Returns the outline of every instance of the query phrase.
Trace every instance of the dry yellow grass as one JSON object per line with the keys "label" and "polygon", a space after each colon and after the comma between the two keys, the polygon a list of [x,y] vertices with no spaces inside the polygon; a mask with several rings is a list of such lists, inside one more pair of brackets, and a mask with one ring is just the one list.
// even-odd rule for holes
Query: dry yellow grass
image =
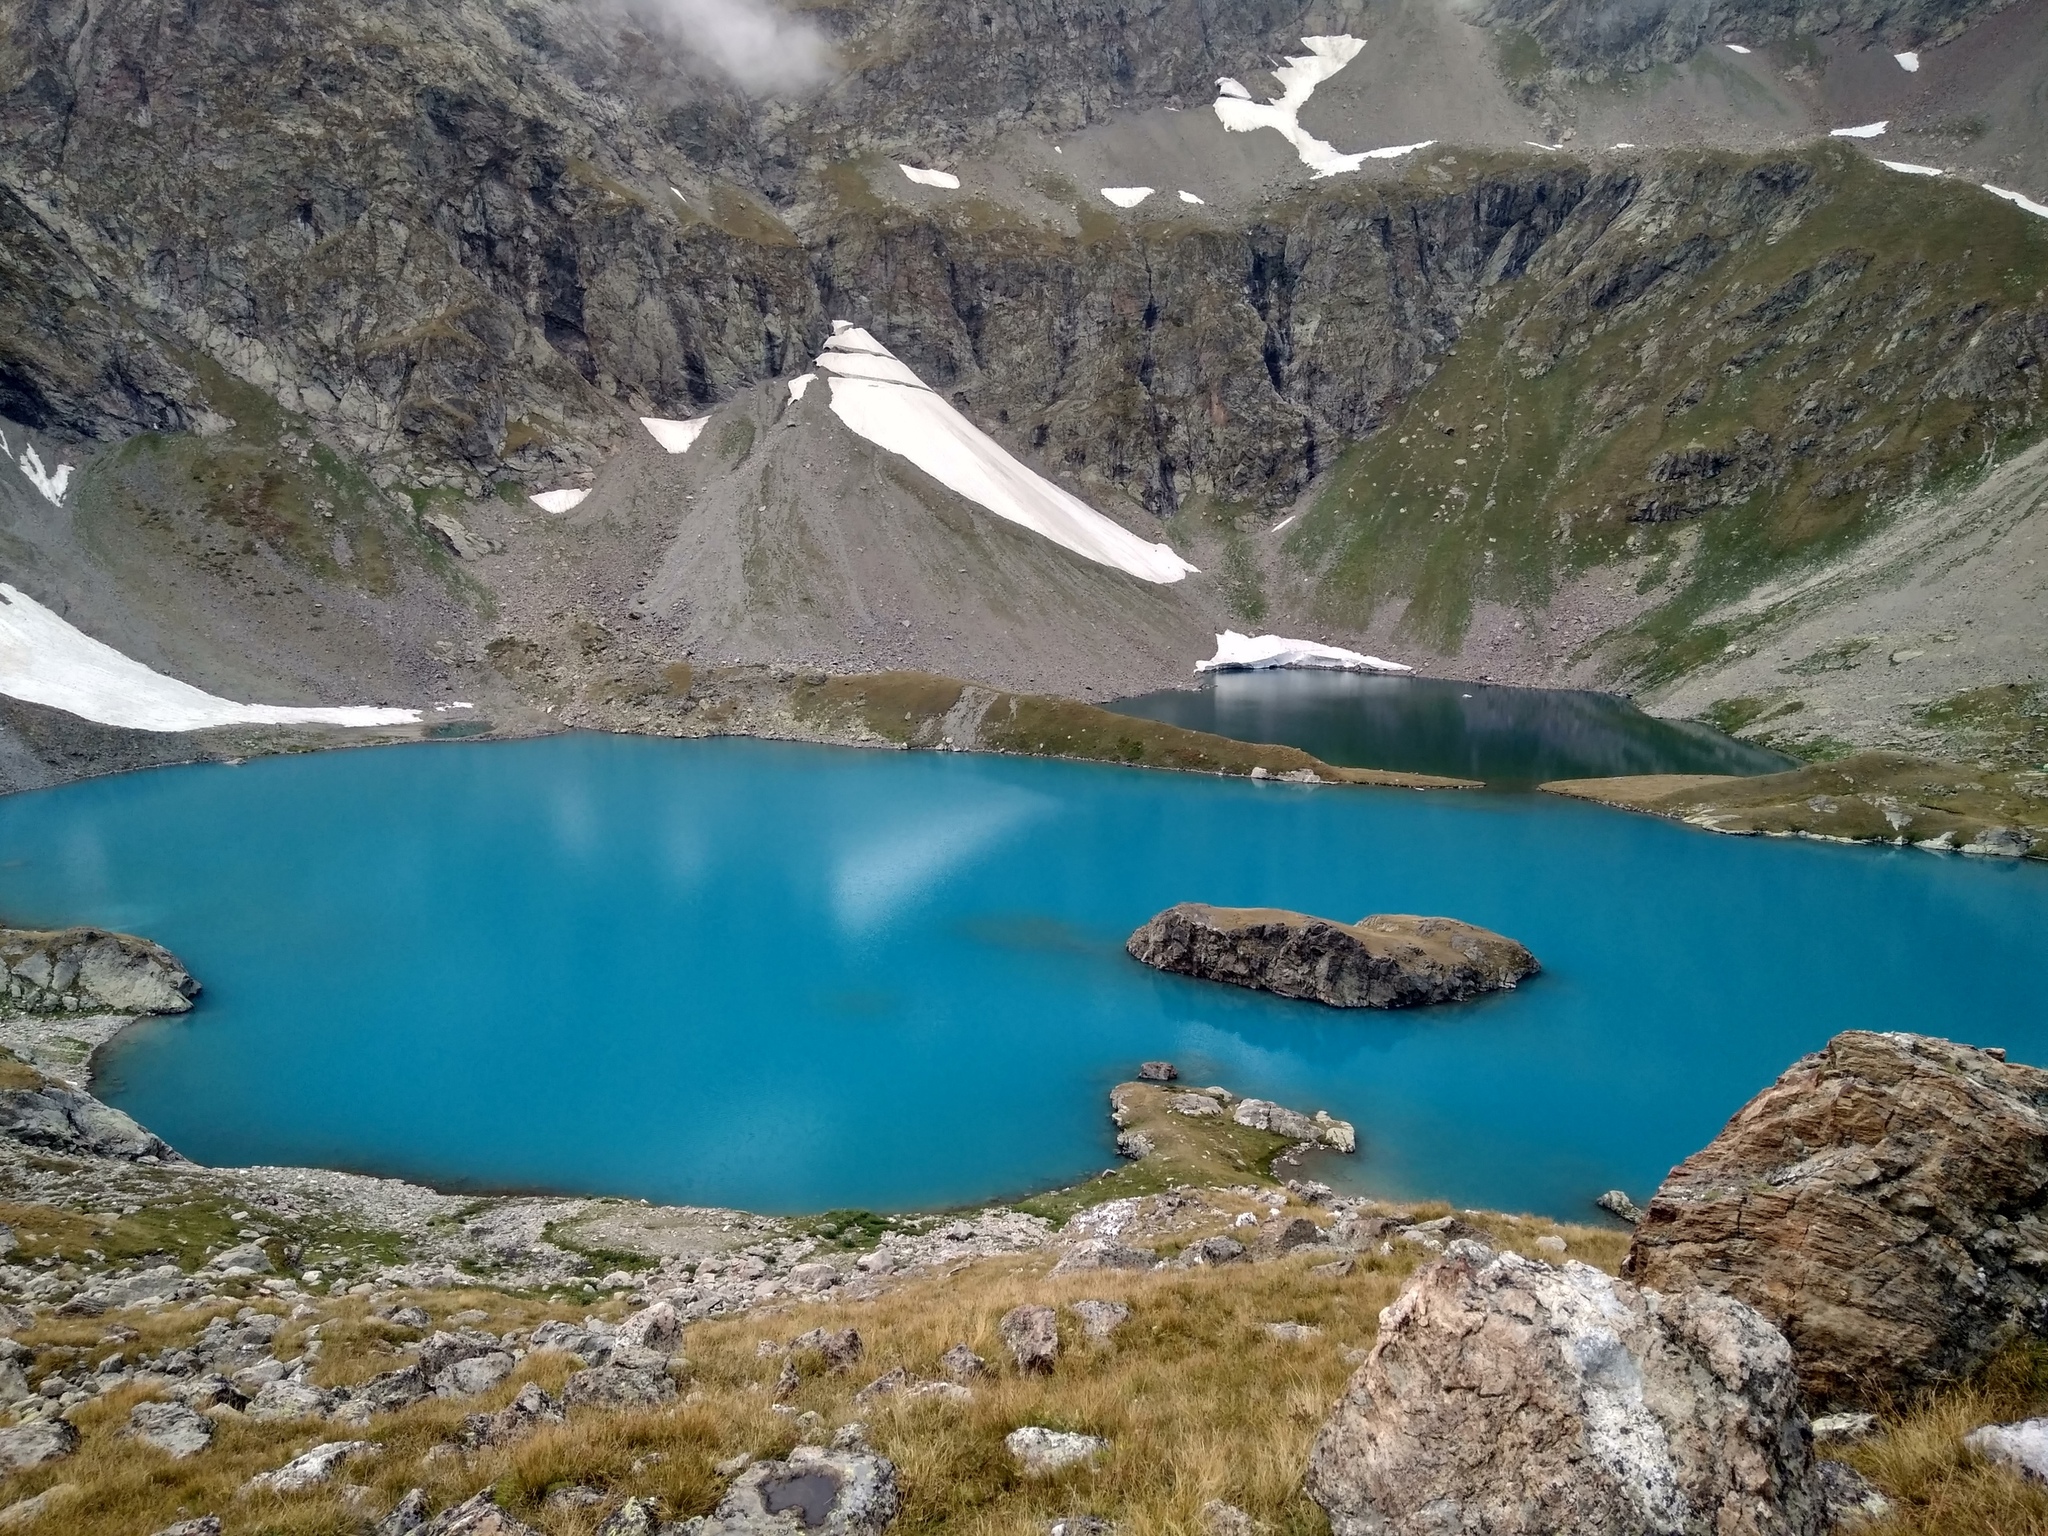
{"label": "dry yellow grass", "polygon": [[2048,1536],[2048,1491],[2011,1471],[1987,1463],[1964,1449],[1963,1436],[1976,1427],[2048,1414],[2048,1345],[2019,1345],[1998,1360],[1973,1384],[1933,1394],[1884,1416],[1882,1435],[1845,1455],[1898,1506],[1892,1518],[1863,1528],[1864,1536]]}
{"label": "dry yellow grass", "polygon": [[[1134,1535],[1196,1533],[1201,1504],[1216,1497],[1238,1504],[1280,1533],[1325,1531],[1325,1521],[1299,1490],[1309,1444],[1353,1369],[1345,1352],[1369,1346],[1378,1317],[1422,1255],[1407,1247],[1336,1277],[1311,1273],[1332,1254],[1314,1249],[1274,1262],[1185,1271],[1049,1276],[1051,1254],[982,1261],[904,1283],[873,1301],[818,1304],[690,1327],[684,1395],[671,1407],[643,1412],[582,1411],[514,1446],[465,1457],[445,1450],[465,1414],[500,1407],[529,1379],[555,1392],[576,1362],[560,1354],[529,1357],[510,1381],[477,1400],[425,1402],[355,1433],[331,1425],[262,1425],[229,1415],[206,1453],[178,1463],[119,1434],[141,1390],[113,1391],[75,1414],[85,1442],[73,1458],[0,1483],[0,1506],[65,1483],[78,1494],[21,1531],[30,1536],[145,1536],[178,1519],[218,1512],[229,1536],[341,1536],[422,1485],[439,1508],[489,1486],[507,1507],[552,1536],[587,1536],[621,1498],[653,1494],[675,1519],[709,1511],[723,1486],[714,1464],[736,1455],[775,1456],[857,1418],[898,1466],[906,1503],[896,1529],[1022,1536],[1062,1513],[1100,1512]],[[1094,1298],[1127,1301],[1134,1315],[1108,1344],[1090,1345],[1071,1314],[1062,1313],[1063,1356],[1053,1377],[1021,1377],[1007,1366],[997,1323],[1012,1305]],[[102,1358],[118,1346],[101,1340],[117,1320],[143,1335],[119,1347],[131,1355],[189,1339],[220,1308],[46,1322],[23,1336],[47,1358]],[[372,1318],[356,1299],[321,1305],[322,1384],[348,1383],[393,1367],[415,1333]],[[342,1491],[240,1497],[241,1485],[318,1442],[352,1437],[376,1441],[380,1453],[348,1464],[338,1480],[364,1488],[357,1505]],[[997,1368],[966,1405],[898,1397],[856,1406],[854,1392],[895,1365],[932,1378],[941,1352],[964,1341]],[[773,1404],[781,1355],[759,1350],[814,1326],[857,1328],[867,1351],[853,1372],[807,1375],[783,1414]],[[1112,1442],[1098,1467],[1040,1480],[1022,1477],[1002,1448],[1005,1435],[1025,1423],[1089,1432]],[[1621,1234],[1502,1217],[1479,1220],[1502,1243],[1533,1252],[1537,1236],[1564,1232],[1576,1256],[1612,1269],[1622,1254]],[[467,1306],[485,1309],[495,1332],[573,1313],[559,1305],[477,1291],[409,1296],[442,1320]],[[548,1493],[572,1484],[601,1489],[608,1502],[583,1510],[548,1504]],[[1277,1320],[1311,1324],[1322,1332],[1308,1343],[1282,1342],[1264,1328]],[[303,1322],[280,1334],[280,1354],[292,1353]]]}

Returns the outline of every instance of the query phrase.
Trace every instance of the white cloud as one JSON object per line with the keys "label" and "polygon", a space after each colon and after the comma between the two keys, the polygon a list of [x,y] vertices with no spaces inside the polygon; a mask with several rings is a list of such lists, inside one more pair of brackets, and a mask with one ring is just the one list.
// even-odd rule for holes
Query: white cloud
{"label": "white cloud", "polygon": [[722,70],[744,89],[755,92],[799,89],[822,81],[833,69],[832,51],[826,38],[810,23],[788,16],[768,0],[634,0],[629,9]]}

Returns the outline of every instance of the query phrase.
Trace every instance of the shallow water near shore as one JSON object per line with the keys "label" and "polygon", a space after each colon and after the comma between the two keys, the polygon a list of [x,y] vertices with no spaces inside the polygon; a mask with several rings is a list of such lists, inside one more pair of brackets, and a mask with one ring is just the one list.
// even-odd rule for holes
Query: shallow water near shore
{"label": "shallow water near shore", "polygon": [[1295,746],[1329,763],[1476,779],[1500,789],[1528,788],[1553,779],[1650,774],[1766,774],[1797,766],[1791,759],[1696,723],[1650,717],[1619,696],[1589,691],[1512,687],[1451,680],[1316,670],[1214,672],[1198,688],[1158,692],[1110,702],[1107,709],[1244,740]]}
{"label": "shallow water near shore", "polygon": [[[0,911],[14,924],[94,923],[153,936],[180,954],[207,989],[193,1015],[137,1026],[102,1054],[98,1091],[197,1160],[218,1163],[320,1164],[411,1177],[447,1187],[603,1192],[776,1211],[945,1205],[1016,1194],[1090,1174],[1114,1161],[1104,1093],[1146,1057],[1173,1058],[1187,1077],[1354,1120],[1363,1150],[1318,1172],[1374,1192],[1583,1218],[1598,1191],[1620,1185],[1640,1197],[1794,1058],[1847,1027],[1930,1031],[2048,1063],[2037,944],[2048,927],[2048,868],[1924,853],[1731,838],[1551,797],[1311,787],[989,756],[572,735],[528,742],[405,747],[151,771],[0,800]],[[1522,939],[1548,968],[1516,993],[1423,1013],[1347,1013],[1157,974],[1122,954],[1130,929],[1177,899],[1286,906],[1348,919],[1378,911],[1452,914]]]}

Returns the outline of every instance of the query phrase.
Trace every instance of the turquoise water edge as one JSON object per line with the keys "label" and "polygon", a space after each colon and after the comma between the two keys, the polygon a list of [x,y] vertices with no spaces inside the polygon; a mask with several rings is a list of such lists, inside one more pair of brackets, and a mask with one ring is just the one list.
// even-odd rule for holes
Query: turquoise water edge
{"label": "turquoise water edge", "polygon": [[[572,735],[527,742],[390,748],[153,771],[0,799],[0,911],[14,924],[93,923],[148,935],[176,950],[207,988],[193,1015],[137,1026],[103,1053],[99,1091],[198,1161],[332,1166],[410,1177],[448,1188],[589,1191],[778,1211],[949,1206],[1071,1181],[1114,1162],[1104,1094],[1143,1058],[1174,1058],[1188,1077],[1355,1121],[1362,1152],[1317,1172],[1372,1192],[1583,1218],[1593,1194],[1620,1185],[1640,1197],[1790,1061],[1843,1028],[1908,1029],[2007,1047],[2017,1060],[2048,1062],[2038,943],[2048,928],[2048,868],[1905,851],[1733,838],[1544,796],[1307,787],[988,756]],[[1381,911],[1452,914],[1522,939],[1547,969],[1517,992],[1424,1013],[1349,1013],[1156,974],[1121,952],[1131,928],[1179,899],[1285,906],[1345,918]]]}

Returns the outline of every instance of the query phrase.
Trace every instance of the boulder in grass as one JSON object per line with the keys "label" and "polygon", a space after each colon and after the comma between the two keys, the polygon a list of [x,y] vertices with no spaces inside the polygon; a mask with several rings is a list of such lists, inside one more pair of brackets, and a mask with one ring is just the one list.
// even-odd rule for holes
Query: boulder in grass
{"label": "boulder in grass", "polygon": [[1381,1319],[1377,1341],[1314,1443],[1305,1487],[1329,1515],[1333,1536],[1404,1536],[1411,1532],[1571,1533],[1586,1536],[1821,1536],[1823,1507],[1789,1345],[1754,1309],[1710,1290],[1665,1297],[1576,1262],[1561,1268],[1459,1239],[1416,1274]]}
{"label": "boulder in grass", "polygon": [[901,1503],[894,1463],[865,1449],[799,1446],[784,1460],[753,1462],[737,1475],[712,1515],[691,1521],[678,1528],[684,1536],[787,1536],[793,1532],[815,1532],[819,1536],[877,1536],[895,1519]]}
{"label": "boulder in grass", "polygon": [[564,1384],[561,1402],[565,1408],[582,1407],[621,1409],[658,1407],[672,1400],[676,1394],[675,1384],[667,1374],[606,1366],[588,1368],[573,1373]]}
{"label": "boulder in grass", "polygon": [[1025,1304],[1014,1308],[1003,1317],[999,1325],[999,1332],[1011,1351],[1019,1371],[1025,1374],[1052,1374],[1059,1352],[1056,1312],[1051,1306]]}
{"label": "boulder in grass", "polygon": [[0,1431],[0,1471],[11,1472],[24,1471],[70,1455],[79,1445],[79,1433],[70,1423],[58,1418],[32,1420]]}
{"label": "boulder in grass", "polygon": [[1108,1442],[1102,1438],[1079,1433],[1060,1431],[1040,1426],[1024,1426],[1005,1437],[1005,1447],[1024,1472],[1032,1476],[1050,1475],[1074,1466],[1090,1463],[1108,1448]]}
{"label": "boulder in grass", "polygon": [[413,1530],[410,1536],[541,1536],[533,1528],[515,1518],[499,1506],[490,1490],[485,1490],[439,1514]]}
{"label": "boulder in grass", "polygon": [[338,1468],[347,1460],[376,1452],[377,1446],[365,1441],[344,1441],[317,1445],[270,1472],[251,1478],[244,1486],[244,1493],[268,1492],[282,1494],[302,1492],[331,1481]]}
{"label": "boulder in grass", "polygon": [[134,1405],[126,1432],[129,1436],[176,1459],[186,1459],[207,1450],[215,1432],[215,1422],[182,1403],[170,1402],[145,1402]]}
{"label": "boulder in grass", "polygon": [[1510,939],[1456,919],[1378,914],[1348,924],[1274,908],[1227,908],[1184,902],[1161,913],[1132,934],[1125,947],[1134,958],[1162,970],[1346,1008],[1396,1008],[1458,1001],[1512,987],[1541,968],[1527,949]]}

